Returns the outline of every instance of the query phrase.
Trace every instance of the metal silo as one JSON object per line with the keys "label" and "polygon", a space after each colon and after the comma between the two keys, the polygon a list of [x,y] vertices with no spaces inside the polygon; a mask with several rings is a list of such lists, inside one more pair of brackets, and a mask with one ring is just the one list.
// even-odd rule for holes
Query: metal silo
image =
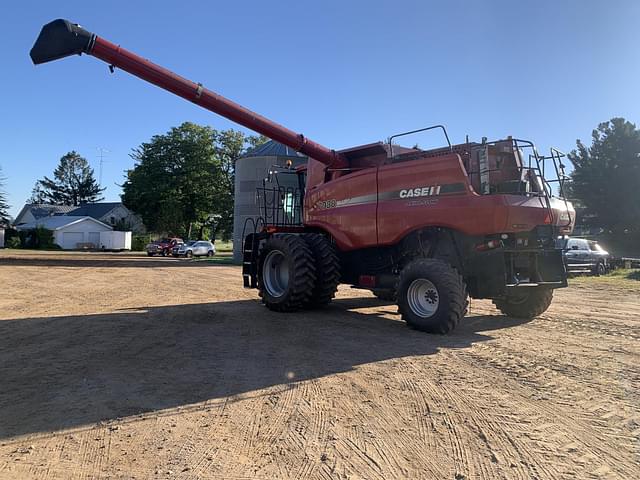
{"label": "metal silo", "polygon": [[234,262],[242,262],[242,233],[247,218],[256,219],[261,216],[261,211],[257,196],[257,188],[260,187],[274,165],[285,167],[290,159],[294,168],[307,162],[307,157],[282,144],[271,140],[249,151],[236,162],[235,169],[234,225],[233,234],[233,242]]}

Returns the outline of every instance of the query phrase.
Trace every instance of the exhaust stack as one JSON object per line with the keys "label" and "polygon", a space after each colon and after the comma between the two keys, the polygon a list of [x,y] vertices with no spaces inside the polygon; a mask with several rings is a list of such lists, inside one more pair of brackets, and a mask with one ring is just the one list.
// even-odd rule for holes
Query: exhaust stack
{"label": "exhaust stack", "polygon": [[204,87],[199,83],[195,83],[145,59],[86,30],[79,25],[59,18],[45,25],[42,29],[30,53],[33,63],[37,65],[76,54],[86,53],[102,60],[110,66],[119,68],[248,128],[290,147],[332,168],[345,168],[348,163],[344,156],[256,113]]}

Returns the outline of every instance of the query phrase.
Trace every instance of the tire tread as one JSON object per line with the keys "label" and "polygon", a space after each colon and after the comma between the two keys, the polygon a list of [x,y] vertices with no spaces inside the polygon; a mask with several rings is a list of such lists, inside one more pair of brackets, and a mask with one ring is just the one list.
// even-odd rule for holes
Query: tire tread
{"label": "tire tread", "polygon": [[505,315],[516,318],[533,319],[546,311],[550,305],[553,297],[553,289],[536,287],[536,290],[531,290],[529,298],[523,303],[515,303],[509,302],[508,298],[498,299],[493,299],[493,304]]}
{"label": "tire tread", "polygon": [[340,280],[340,262],[334,246],[329,239],[325,235],[314,233],[302,234],[302,237],[311,251],[315,266],[316,278],[312,291],[311,296],[306,306],[310,308],[322,307],[330,303],[334,297]]}
{"label": "tire tread", "polygon": [[426,274],[432,279],[437,279],[440,296],[448,299],[448,308],[446,315],[442,315],[433,322],[417,323],[412,319],[411,312],[406,311],[402,301],[399,301],[399,309],[403,319],[413,328],[427,332],[445,334],[454,330],[465,314],[467,309],[466,286],[461,275],[450,265],[442,260],[432,259],[416,259],[409,263],[400,273],[399,285],[403,288],[406,278],[417,274],[422,276]]}
{"label": "tire tread", "polygon": [[265,293],[261,273],[259,277],[259,288],[263,303],[271,310],[281,312],[289,312],[298,310],[306,304],[311,297],[316,278],[314,261],[312,253],[307,244],[300,236],[291,234],[275,234],[266,242],[261,251],[261,266],[267,250],[278,248],[292,261],[292,271],[289,277],[290,284],[284,300],[277,302],[270,301]]}

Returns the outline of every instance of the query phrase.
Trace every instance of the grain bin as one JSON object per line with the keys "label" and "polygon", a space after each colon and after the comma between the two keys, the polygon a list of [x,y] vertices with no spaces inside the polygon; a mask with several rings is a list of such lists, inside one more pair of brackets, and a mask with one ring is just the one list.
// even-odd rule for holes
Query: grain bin
{"label": "grain bin", "polygon": [[291,160],[293,168],[306,163],[307,157],[284,145],[272,140],[250,150],[236,162],[235,169],[234,225],[233,238],[234,261],[240,263],[242,258],[242,239],[243,227],[247,218],[257,219],[262,214],[257,199],[256,189],[261,186],[263,181],[275,165],[283,167],[287,166],[287,161]]}

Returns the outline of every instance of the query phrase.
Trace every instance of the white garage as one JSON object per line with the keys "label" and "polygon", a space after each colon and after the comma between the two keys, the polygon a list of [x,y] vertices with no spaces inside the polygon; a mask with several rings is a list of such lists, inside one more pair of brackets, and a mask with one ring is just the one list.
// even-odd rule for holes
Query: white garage
{"label": "white garage", "polygon": [[54,239],[54,243],[58,244],[62,249],[69,250],[85,248],[100,248],[100,232],[113,231],[112,227],[88,216],[71,216],[61,215],[43,218],[31,224],[23,224],[18,227],[21,230],[28,230],[40,227],[53,231]]}

